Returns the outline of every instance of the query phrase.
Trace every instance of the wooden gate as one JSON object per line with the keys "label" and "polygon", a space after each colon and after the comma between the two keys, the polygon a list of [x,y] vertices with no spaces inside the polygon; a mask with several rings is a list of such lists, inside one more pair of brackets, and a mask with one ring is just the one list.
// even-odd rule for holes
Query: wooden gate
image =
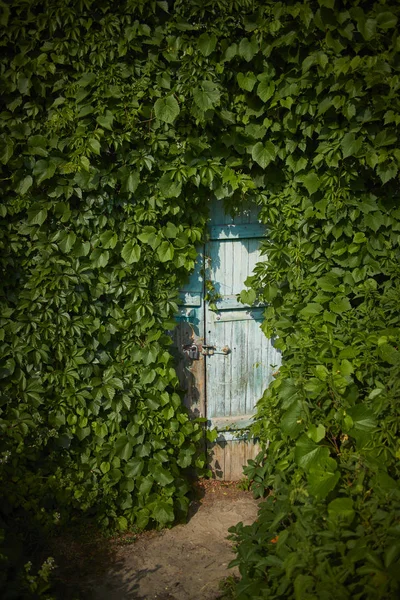
{"label": "wooden gate", "polygon": [[208,427],[218,429],[217,442],[209,446],[210,464],[216,478],[235,480],[242,478],[242,466],[259,452],[258,444],[247,435],[256,403],[272,379],[272,373],[280,363],[280,355],[260,329],[264,307],[260,306],[252,307],[238,302],[237,295],[244,289],[244,282],[260,259],[260,242],[265,233],[265,227],[258,222],[256,209],[246,210],[234,218],[225,213],[222,202],[216,202],[212,205],[209,229],[209,240],[199,253],[196,269],[181,295],[181,305],[175,337],[175,343],[179,352],[178,374],[182,385],[186,392],[185,403],[193,416],[206,416]]}

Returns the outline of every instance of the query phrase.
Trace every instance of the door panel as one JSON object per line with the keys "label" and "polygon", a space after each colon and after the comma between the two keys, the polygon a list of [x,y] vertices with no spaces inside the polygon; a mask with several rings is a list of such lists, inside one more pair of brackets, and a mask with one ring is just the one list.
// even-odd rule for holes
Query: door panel
{"label": "door panel", "polygon": [[[208,426],[218,430],[217,443],[209,445],[210,465],[216,477],[226,479],[241,479],[242,468],[250,458],[254,458],[260,449],[255,440],[247,440],[246,430],[250,427],[256,403],[270,382],[274,368],[280,364],[280,355],[260,329],[264,306],[245,306],[237,300],[237,295],[244,289],[244,282],[260,259],[260,244],[266,228],[257,221],[257,210],[244,210],[240,215],[233,217],[225,213],[222,202],[215,202],[212,206],[208,241],[203,252],[199,253],[196,269],[187,285],[181,293],[181,303],[175,340],[180,356],[177,371],[182,385],[186,392],[185,403],[193,416],[207,416]],[[200,352],[198,360],[190,358],[182,348],[193,342],[209,354],[206,356]],[[211,297],[205,302],[205,289]]]}
{"label": "door panel", "polygon": [[[245,280],[252,272],[256,263],[260,260],[260,234],[263,230],[257,226],[244,229],[242,224],[235,225],[232,218],[228,217],[231,235],[229,239],[225,238],[211,239],[206,246],[206,257],[210,258],[206,276],[213,282],[216,292],[220,296],[215,302],[216,310],[212,310],[206,303],[206,343],[215,345],[217,349],[229,346],[230,353],[226,355],[217,352],[212,356],[207,357],[206,378],[207,400],[207,415],[212,425],[219,429],[219,419],[229,417],[242,417],[237,419],[235,429],[246,426],[254,413],[255,405],[272,378],[272,365],[278,365],[280,361],[279,354],[260,329],[263,308],[245,306],[237,300],[237,296],[243,289]],[[240,217],[254,219],[254,212]],[[220,422],[225,426],[225,420]]]}

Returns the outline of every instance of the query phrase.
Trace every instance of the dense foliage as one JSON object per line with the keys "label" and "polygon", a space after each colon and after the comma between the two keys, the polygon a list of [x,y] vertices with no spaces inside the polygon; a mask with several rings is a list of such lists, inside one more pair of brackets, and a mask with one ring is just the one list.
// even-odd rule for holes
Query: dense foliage
{"label": "dense foliage", "polygon": [[259,405],[256,433],[271,442],[267,456],[247,469],[259,495],[271,490],[253,527],[237,529],[238,557],[242,578],[234,593],[241,598],[333,598],[332,594],[357,598],[392,597],[399,582],[395,565],[400,552],[397,422],[399,251],[400,212],[398,208],[399,47],[397,3],[327,0],[285,3],[253,0],[133,1],[118,2],[18,0],[0,5],[2,27],[0,73],[2,96],[0,155],[2,166],[0,322],[1,357],[0,460],[2,520],[20,525],[31,519],[59,523],[79,512],[94,514],[103,525],[169,524],[188,507],[186,470],[205,463],[196,451],[203,431],[184,411],[169,349],[178,289],[195,262],[196,244],[202,239],[209,197],[228,202],[233,209],[252,199],[270,229],[266,261],[258,266],[243,300],[267,300],[265,333],[278,336],[284,366]]}

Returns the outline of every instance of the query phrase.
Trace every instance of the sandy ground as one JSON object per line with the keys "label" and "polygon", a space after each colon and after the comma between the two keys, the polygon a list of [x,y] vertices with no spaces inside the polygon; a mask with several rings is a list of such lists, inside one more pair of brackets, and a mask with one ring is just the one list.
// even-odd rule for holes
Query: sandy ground
{"label": "sandy ground", "polygon": [[234,556],[231,542],[227,540],[228,528],[242,520],[247,525],[255,520],[257,513],[257,503],[249,492],[238,490],[236,486],[214,482],[203,483],[202,496],[198,501],[192,502],[187,524],[180,524],[171,529],[158,532],[149,532],[139,536],[130,545],[125,545],[120,541],[109,556],[108,564],[87,581],[86,590],[81,596],[97,600],[142,600],[146,599],[173,600],[214,600],[220,596],[219,583],[222,578],[237,573],[235,569],[228,569],[228,565]]}

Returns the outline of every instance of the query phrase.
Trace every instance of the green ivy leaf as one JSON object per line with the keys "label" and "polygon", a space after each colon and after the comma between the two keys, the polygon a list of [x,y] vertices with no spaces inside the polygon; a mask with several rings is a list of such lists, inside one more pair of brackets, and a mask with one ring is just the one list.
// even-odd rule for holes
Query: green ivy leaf
{"label": "green ivy leaf", "polygon": [[117,244],[118,238],[116,233],[110,230],[106,230],[103,234],[100,235],[100,241],[104,249],[112,248],[111,249],[115,248],[116,244]]}
{"label": "green ivy leaf", "polygon": [[100,155],[100,144],[98,140],[94,138],[89,138],[88,145],[89,147],[95,154]]}
{"label": "green ivy leaf", "polygon": [[126,263],[131,264],[139,261],[141,254],[141,248],[134,240],[130,240],[123,246],[121,254],[122,258],[124,259]]}
{"label": "green ivy leaf", "polygon": [[250,62],[258,51],[258,45],[257,41],[254,36],[250,41],[246,38],[242,39],[239,45],[239,55],[244,58],[248,62]]}
{"label": "green ivy leaf", "polygon": [[264,169],[275,159],[276,155],[276,148],[271,141],[266,141],[265,145],[261,142],[257,142],[252,149],[252,159],[256,162]]}
{"label": "green ivy leaf", "polygon": [[165,486],[173,482],[174,478],[172,474],[168,470],[164,468],[159,464],[154,467],[154,468],[151,473],[155,481],[164,487]]}
{"label": "green ivy leaf", "polygon": [[143,228],[142,233],[138,234],[139,240],[147,244],[154,250],[161,244],[162,238],[157,234],[156,229],[152,226],[147,226]]}
{"label": "green ivy leaf", "polygon": [[115,442],[114,446],[115,454],[124,461],[128,461],[132,455],[133,449],[132,443],[130,441],[127,435],[120,435]]}
{"label": "green ivy leaf", "polygon": [[275,83],[272,81],[261,81],[258,86],[257,89],[257,94],[263,102],[267,102],[274,94],[275,90]]}
{"label": "green ivy leaf", "polygon": [[106,461],[103,461],[100,465],[100,469],[103,474],[105,474],[109,472],[111,467],[110,463]]}
{"label": "green ivy leaf", "polygon": [[112,127],[114,119],[113,113],[111,111],[107,110],[105,114],[106,115],[98,116],[96,120],[99,125],[104,128],[112,131]]}
{"label": "green ivy leaf", "polygon": [[0,160],[5,166],[12,156],[14,149],[14,143],[12,139],[8,136],[2,135],[0,138]]}
{"label": "green ivy leaf", "polygon": [[316,426],[312,424],[309,428],[307,434],[308,437],[316,443],[318,443],[324,439],[325,437],[326,432],[325,428],[321,423],[317,426]]}
{"label": "green ivy leaf", "polygon": [[200,35],[198,42],[198,46],[200,51],[205,57],[210,55],[215,49],[217,42],[217,38],[214,34],[208,35],[206,32]]}
{"label": "green ivy leaf", "polygon": [[303,434],[296,444],[295,453],[295,457],[296,463],[307,471],[312,468],[317,469],[324,469],[327,463],[330,453],[327,447],[317,445],[314,441],[310,439],[307,435]]}
{"label": "green ivy leaf", "polygon": [[155,114],[156,118],[166,123],[172,124],[179,114],[180,110],[179,105],[176,99],[172,94],[164,98],[160,98],[156,101],[154,106]]}
{"label": "green ivy leaf", "polygon": [[173,259],[174,255],[174,248],[172,244],[169,242],[165,241],[160,244],[160,245],[157,250],[157,254],[160,261],[163,262],[171,261]]}
{"label": "green ivy leaf", "polygon": [[355,516],[355,512],[353,506],[353,502],[351,498],[346,498],[337,498],[332,501],[328,504],[328,512],[329,516],[332,520],[340,522],[345,523],[349,525]]}
{"label": "green ivy leaf", "polygon": [[69,232],[65,231],[61,233],[58,243],[58,245],[60,249],[63,253],[69,253],[74,245],[76,240],[76,236],[74,232]]}
{"label": "green ivy leaf", "polygon": [[177,237],[178,231],[177,227],[172,223],[168,222],[166,226],[163,228],[163,232],[166,237],[171,239],[175,239]]}
{"label": "green ivy leaf", "polygon": [[17,193],[21,195],[25,195],[32,185],[33,184],[33,180],[31,176],[29,175],[28,175],[18,183],[18,185],[16,189]]}
{"label": "green ivy leaf", "polygon": [[321,185],[321,183],[320,179],[316,173],[315,172],[311,172],[306,175],[302,175],[298,176],[299,181],[303,183],[307,190],[309,195],[311,195],[318,191]]}
{"label": "green ivy leaf", "polygon": [[347,311],[351,309],[351,305],[349,300],[347,300],[349,299],[344,297],[342,298],[337,298],[328,304],[330,309],[333,313],[340,314]]}
{"label": "green ivy leaf", "polygon": [[42,225],[46,219],[48,214],[46,209],[39,205],[35,203],[28,211],[28,223],[31,225]]}
{"label": "green ivy leaf", "polygon": [[342,152],[343,154],[343,158],[348,158],[346,157],[357,155],[360,150],[362,146],[362,137],[356,138],[354,133],[349,132],[345,135],[341,141]]}
{"label": "green ivy leaf", "polygon": [[124,180],[121,189],[121,191],[129,193],[134,193],[136,190],[140,182],[140,175],[139,171],[131,171],[128,175]]}
{"label": "green ivy leaf", "polygon": [[246,74],[240,72],[240,73],[237,74],[237,79],[238,83],[241,88],[242,89],[251,92],[257,80],[256,76],[252,73],[250,72]]}
{"label": "green ivy leaf", "polygon": [[182,182],[174,181],[169,173],[165,173],[158,182],[158,186],[162,194],[167,198],[172,198],[177,197],[181,194],[182,186]]}
{"label": "green ivy leaf", "polygon": [[396,27],[398,20],[397,16],[393,13],[388,11],[383,11],[385,12],[379,12],[377,15],[377,23],[380,28],[386,31],[387,30]]}
{"label": "green ivy leaf", "polygon": [[334,469],[315,469],[311,468],[308,476],[309,490],[311,495],[315,497],[318,500],[324,500],[328,495],[336,486],[340,478],[340,473]]}
{"label": "green ivy leaf", "polygon": [[358,30],[366,41],[370,41],[375,36],[377,23],[376,19],[368,18],[369,19],[361,18],[357,20],[357,28]]}
{"label": "green ivy leaf", "polygon": [[155,520],[162,526],[163,526],[174,521],[174,514],[173,507],[168,502],[162,501],[163,502],[158,502],[153,510],[152,515]]}
{"label": "green ivy leaf", "polygon": [[220,93],[217,87],[213,82],[209,81],[203,81],[200,86],[195,88],[193,92],[193,97],[196,104],[202,111],[206,111],[211,109],[218,105],[220,100]]}
{"label": "green ivy leaf", "polygon": [[322,305],[318,303],[308,303],[304,308],[300,310],[299,314],[301,315],[305,318],[310,318],[320,313],[323,309]]}

